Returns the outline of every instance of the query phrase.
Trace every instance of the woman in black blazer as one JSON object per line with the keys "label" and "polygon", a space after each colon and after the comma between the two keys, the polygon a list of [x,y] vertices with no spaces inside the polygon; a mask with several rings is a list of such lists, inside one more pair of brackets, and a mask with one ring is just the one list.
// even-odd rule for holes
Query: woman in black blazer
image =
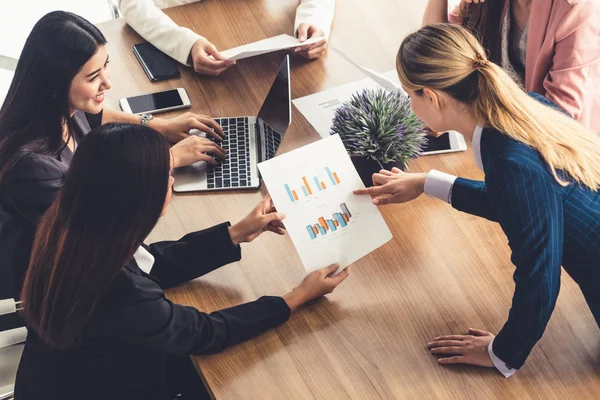
{"label": "woman in black blazer", "polygon": [[29,332],[18,372],[15,392],[17,399],[166,399],[174,393],[167,386],[167,356],[216,353],[286,321],[292,311],[307,301],[331,292],[348,274],[347,270],[333,277],[335,265],[311,273],[293,290],[282,297],[263,296],[256,301],[206,314],[190,307],[174,304],[165,298],[163,290],[195,278],[241,258],[240,243],[251,241],[266,230],[282,234],[282,215],[274,211],[269,197],[260,203],[249,215],[235,225],[224,223],[205,230],[188,234],[178,241],[156,243],[146,247],[143,242],[165,210],[170,199],[173,180],[169,173],[172,168],[167,142],[157,131],[137,125],[109,124],[93,130],[81,143],[57,200],[40,221],[23,290],[24,314]]}
{"label": "woman in black blazer", "polygon": [[[90,129],[108,122],[142,123],[141,117],[103,108],[104,93],[111,88],[108,74],[109,60],[106,49],[106,40],[98,28],[79,16],[58,10],[42,17],[30,33],[20,57],[10,89],[0,111],[0,299],[18,297],[29,258],[33,236],[37,222],[53,201],[64,180],[64,176],[78,143]],[[173,147],[175,166],[186,165],[201,159],[214,161],[207,151],[219,156],[224,155],[219,146],[207,139],[186,135],[190,129],[196,128],[212,133],[220,138],[221,129],[211,118],[189,114],[171,119],[155,118],[146,123],[163,134],[171,142],[180,142]],[[0,329],[7,328],[0,317]]]}

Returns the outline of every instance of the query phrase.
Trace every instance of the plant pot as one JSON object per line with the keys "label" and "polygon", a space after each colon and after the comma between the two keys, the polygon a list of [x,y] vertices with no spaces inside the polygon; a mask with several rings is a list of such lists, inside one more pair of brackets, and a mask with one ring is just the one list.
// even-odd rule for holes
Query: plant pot
{"label": "plant pot", "polygon": [[403,163],[399,162],[386,163],[382,164],[375,160],[369,158],[357,157],[351,157],[351,160],[359,175],[363,183],[367,187],[373,186],[372,177],[373,174],[378,172],[382,169],[390,170],[395,167],[404,170],[404,166]]}

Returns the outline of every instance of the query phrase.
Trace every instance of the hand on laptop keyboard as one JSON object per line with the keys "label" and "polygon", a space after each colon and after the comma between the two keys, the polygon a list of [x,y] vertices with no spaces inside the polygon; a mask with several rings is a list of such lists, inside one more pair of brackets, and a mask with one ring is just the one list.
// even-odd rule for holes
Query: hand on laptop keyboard
{"label": "hand on laptop keyboard", "polygon": [[191,134],[190,136],[174,145],[171,148],[174,167],[180,167],[189,165],[199,161],[205,161],[213,165],[218,165],[216,158],[225,159],[225,150],[212,140]]}

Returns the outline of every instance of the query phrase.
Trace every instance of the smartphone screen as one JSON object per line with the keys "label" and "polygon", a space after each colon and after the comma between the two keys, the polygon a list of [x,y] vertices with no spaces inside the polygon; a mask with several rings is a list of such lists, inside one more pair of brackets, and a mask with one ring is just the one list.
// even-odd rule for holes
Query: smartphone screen
{"label": "smartphone screen", "polygon": [[143,43],[141,44],[134,45],[134,52],[136,52],[140,62],[148,74],[150,79],[154,81],[167,79],[179,76],[179,71],[175,61],[149,43]]}
{"label": "smartphone screen", "polygon": [[426,136],[426,143],[424,147],[423,152],[429,152],[434,151],[447,150],[451,149],[449,133],[445,131],[445,133],[438,137]]}
{"label": "smartphone screen", "polygon": [[132,113],[136,114],[145,112],[158,110],[171,107],[180,106],[184,104],[179,94],[177,89],[176,89],[150,94],[127,98],[127,100],[130,106]]}

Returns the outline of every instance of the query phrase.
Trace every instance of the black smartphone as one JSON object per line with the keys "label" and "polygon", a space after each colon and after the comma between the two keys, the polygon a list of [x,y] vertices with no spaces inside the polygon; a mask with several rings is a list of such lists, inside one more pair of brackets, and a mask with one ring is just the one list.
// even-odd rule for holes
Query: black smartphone
{"label": "black smartphone", "polygon": [[144,70],[150,81],[155,82],[173,78],[181,76],[177,66],[176,61],[165,54],[149,43],[141,43],[133,46],[133,52]]}

